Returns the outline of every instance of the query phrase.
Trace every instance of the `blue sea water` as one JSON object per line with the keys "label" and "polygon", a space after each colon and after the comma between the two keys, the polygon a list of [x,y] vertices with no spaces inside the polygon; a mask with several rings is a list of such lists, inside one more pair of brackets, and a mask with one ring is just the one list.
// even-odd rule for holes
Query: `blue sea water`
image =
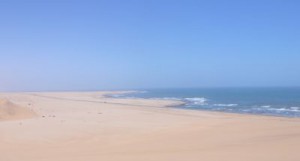
{"label": "blue sea water", "polygon": [[114,95],[114,97],[133,98],[167,99],[174,100],[180,100],[186,103],[179,108],[206,110],[250,114],[269,115],[291,117],[300,117],[300,87],[293,87],[285,88],[281,87],[279,88],[214,88],[180,89],[155,89],[143,90],[132,93],[121,95]]}

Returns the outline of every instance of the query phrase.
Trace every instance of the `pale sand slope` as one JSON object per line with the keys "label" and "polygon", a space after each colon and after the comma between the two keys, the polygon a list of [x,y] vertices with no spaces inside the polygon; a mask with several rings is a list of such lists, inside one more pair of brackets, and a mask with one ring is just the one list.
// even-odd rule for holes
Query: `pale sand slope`
{"label": "pale sand slope", "polygon": [[0,99],[0,121],[15,120],[22,119],[31,118],[35,116],[36,116],[35,112],[33,111],[28,108],[19,106],[13,103],[6,99]]}
{"label": "pale sand slope", "polygon": [[168,101],[133,99],[113,99],[101,97],[107,92],[87,92],[83,93],[0,93],[0,98],[5,98],[15,104],[35,111],[39,115],[31,119],[8,121],[0,121],[0,161],[130,161],[257,161],[300,161],[300,119],[230,114],[185,110],[170,108],[160,108],[168,105],[180,103]]}

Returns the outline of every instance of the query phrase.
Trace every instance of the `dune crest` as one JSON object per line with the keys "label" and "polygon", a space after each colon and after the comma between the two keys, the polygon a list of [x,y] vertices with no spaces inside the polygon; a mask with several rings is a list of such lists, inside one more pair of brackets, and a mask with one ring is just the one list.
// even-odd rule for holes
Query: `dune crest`
{"label": "dune crest", "polygon": [[31,118],[37,115],[36,114],[36,113],[28,108],[19,106],[6,99],[0,99],[0,121],[11,120],[15,120],[22,119]]}

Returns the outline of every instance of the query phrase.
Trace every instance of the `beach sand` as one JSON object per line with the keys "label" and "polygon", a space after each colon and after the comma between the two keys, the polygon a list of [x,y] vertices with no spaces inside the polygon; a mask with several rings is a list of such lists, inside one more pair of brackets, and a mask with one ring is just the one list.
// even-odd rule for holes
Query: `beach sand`
{"label": "beach sand", "polygon": [[288,118],[234,114],[178,109],[168,107],[182,103],[177,101],[137,99],[123,99],[107,98],[103,95],[116,92],[54,92],[44,93],[0,93],[0,161],[133,161],[264,161],[300,161],[300,118]]}

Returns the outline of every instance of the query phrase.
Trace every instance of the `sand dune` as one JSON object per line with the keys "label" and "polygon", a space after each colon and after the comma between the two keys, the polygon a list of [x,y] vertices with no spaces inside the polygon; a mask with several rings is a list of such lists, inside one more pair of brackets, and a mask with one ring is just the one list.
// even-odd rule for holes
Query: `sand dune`
{"label": "sand dune", "polygon": [[28,108],[19,106],[13,103],[6,99],[0,99],[0,121],[9,120],[15,120],[20,119],[31,118],[37,115],[36,114],[36,113]]}

